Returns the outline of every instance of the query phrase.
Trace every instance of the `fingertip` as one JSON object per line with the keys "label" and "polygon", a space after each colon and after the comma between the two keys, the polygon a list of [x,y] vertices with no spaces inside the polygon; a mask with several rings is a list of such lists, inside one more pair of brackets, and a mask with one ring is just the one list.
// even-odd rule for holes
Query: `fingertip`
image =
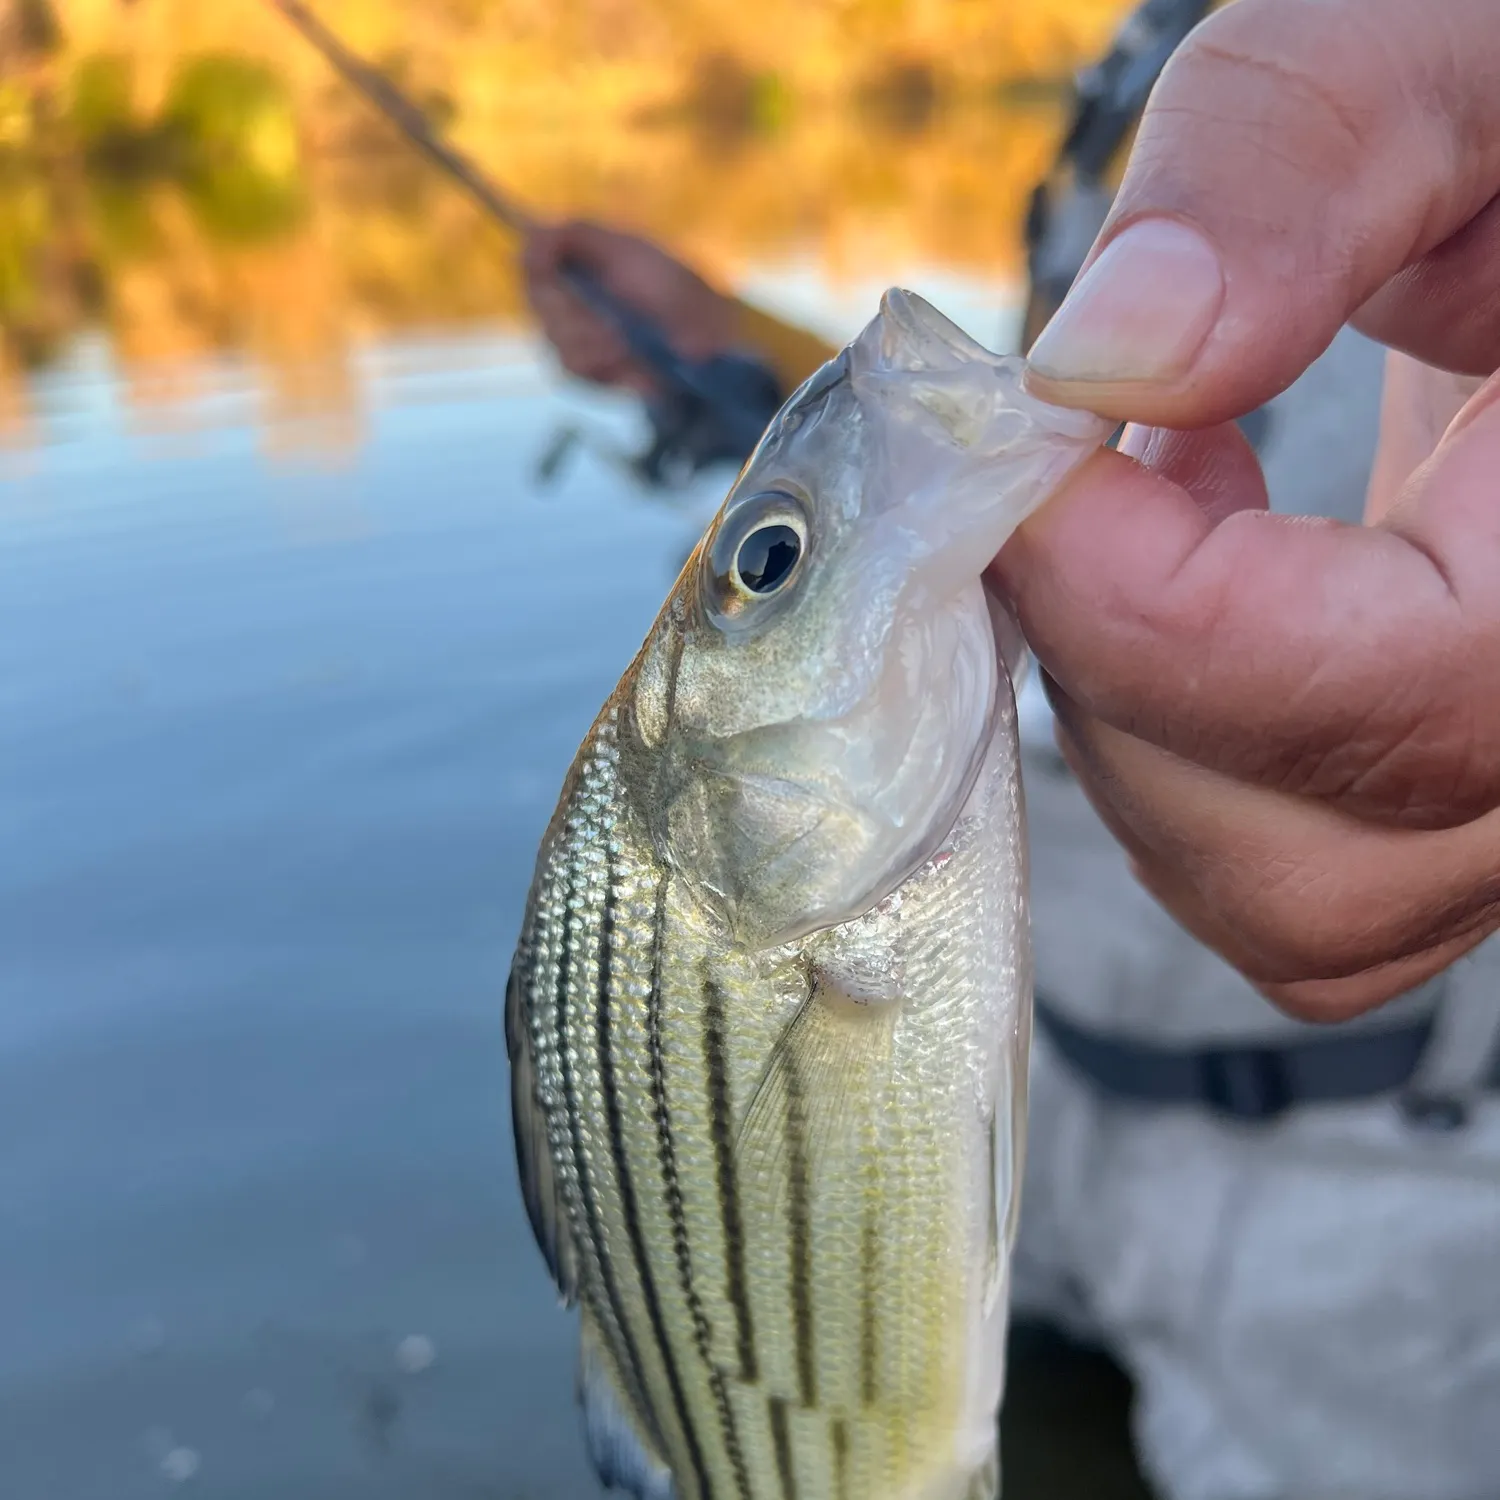
{"label": "fingertip", "polygon": [[1188,493],[1206,518],[1215,523],[1240,510],[1268,510],[1270,502],[1264,475],[1254,449],[1237,422],[1227,422],[1208,428],[1188,431],[1131,425],[1118,450]]}
{"label": "fingertip", "polygon": [[612,350],[595,342],[571,351],[568,363],[570,371],[582,379],[598,385],[613,385],[619,380],[627,363]]}
{"label": "fingertip", "polygon": [[651,374],[639,365],[632,362],[627,365],[620,378],[621,386],[643,400],[649,400],[659,394],[658,384]]}
{"label": "fingertip", "polygon": [[529,293],[533,311],[544,324],[562,325],[567,319],[571,304],[567,295],[550,276],[544,275],[538,270],[528,267],[533,273]]}

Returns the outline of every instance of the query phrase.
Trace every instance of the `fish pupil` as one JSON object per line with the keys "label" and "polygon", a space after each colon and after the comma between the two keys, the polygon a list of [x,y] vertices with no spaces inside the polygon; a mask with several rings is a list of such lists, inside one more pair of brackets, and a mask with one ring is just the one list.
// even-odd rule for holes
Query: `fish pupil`
{"label": "fish pupil", "polygon": [[789,577],[800,556],[801,539],[796,530],[784,524],[772,524],[760,528],[750,534],[741,544],[736,561],[736,568],[746,588],[757,594],[771,594]]}

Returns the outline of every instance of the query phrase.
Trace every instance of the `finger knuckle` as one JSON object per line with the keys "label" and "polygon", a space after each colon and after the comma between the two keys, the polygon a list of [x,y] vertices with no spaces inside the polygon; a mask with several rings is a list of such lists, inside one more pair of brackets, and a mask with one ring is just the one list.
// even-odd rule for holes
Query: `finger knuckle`
{"label": "finger knuckle", "polygon": [[1370,929],[1367,910],[1348,886],[1347,873],[1289,854],[1272,858],[1248,871],[1237,899],[1239,924],[1254,949],[1267,957],[1267,975],[1283,981],[1328,977],[1364,968],[1376,960],[1375,950],[1384,940],[1384,935]]}
{"label": "finger knuckle", "polygon": [[[1363,155],[1382,122],[1381,111],[1360,99],[1362,91],[1349,78],[1352,60],[1347,41],[1330,65],[1321,66],[1315,39],[1306,36],[1304,26],[1295,55],[1282,49],[1271,29],[1244,27],[1220,38],[1207,31],[1188,41],[1176,64],[1184,72],[1196,72],[1230,108],[1236,99],[1255,102],[1255,116],[1302,137],[1309,122],[1322,127],[1322,149],[1334,148],[1353,155]],[[1269,114],[1260,107],[1269,96],[1277,106]]]}
{"label": "finger knuckle", "polygon": [[[1398,663],[1378,659],[1343,673],[1345,688],[1332,703],[1328,691],[1307,694],[1306,712],[1286,718],[1290,733],[1281,748],[1247,749],[1243,765],[1264,784],[1280,791],[1323,801],[1364,821],[1402,828],[1429,830],[1457,828],[1493,811],[1500,802],[1500,767],[1493,749],[1500,740],[1500,713],[1487,696],[1473,693],[1474,682],[1494,680],[1494,672],[1478,669],[1454,673],[1435,670],[1431,662],[1402,669]],[[1471,668],[1479,667],[1469,652]]]}
{"label": "finger knuckle", "polygon": [[1261,957],[1254,977],[1258,983],[1312,992],[1375,974],[1493,926],[1500,911],[1500,880],[1456,890],[1392,886],[1390,860],[1375,859],[1359,848],[1348,848],[1322,860],[1289,856],[1264,862],[1240,882],[1236,898],[1236,926],[1249,949]]}
{"label": "finger knuckle", "polygon": [[1408,987],[1399,971],[1380,969],[1368,973],[1345,978],[1300,980],[1288,982],[1266,981],[1256,986],[1267,999],[1296,1019],[1316,1024],[1338,1024],[1352,1019],[1395,998]]}
{"label": "finger knuckle", "polygon": [[1361,25],[1352,25],[1349,4],[1310,5],[1304,0],[1255,0],[1252,4],[1224,7],[1197,29],[1179,50],[1168,69],[1205,77],[1216,89],[1264,100],[1268,88],[1276,106],[1273,117],[1285,121],[1289,130],[1312,123],[1326,127],[1362,152],[1376,134],[1397,126],[1404,111],[1398,89],[1413,53],[1409,17],[1390,7],[1359,4]]}

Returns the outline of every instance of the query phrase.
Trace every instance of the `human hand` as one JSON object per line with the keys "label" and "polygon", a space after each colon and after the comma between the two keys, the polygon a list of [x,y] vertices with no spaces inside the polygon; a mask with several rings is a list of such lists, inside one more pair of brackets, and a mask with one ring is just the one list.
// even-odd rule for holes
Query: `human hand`
{"label": "human hand", "polygon": [[[1444,968],[1500,923],[1500,379],[1486,380],[1500,363],[1500,36],[1491,0],[1413,7],[1408,0],[1238,0],[1198,28],[1156,88],[1109,222],[1068,303],[1031,351],[1031,385],[1041,396],[1134,422],[1120,453],[1100,453],[1007,547],[995,565],[1048,675],[1064,751],[1145,883],[1176,917],[1292,1012],[1332,1019],[1372,1008]],[[1259,467],[1229,420],[1289,386],[1348,320],[1395,348],[1383,416],[1382,443],[1363,528],[1269,514]]]}
{"label": "human hand", "polygon": [[732,301],[651,241],[590,223],[574,222],[535,229],[528,237],[523,258],[528,295],[545,334],[568,372],[591,382],[624,387],[646,397],[656,392],[652,374],[633,359],[617,330],[569,289],[559,272],[566,263],[587,271],[625,304],[654,318],[677,352],[690,359],[704,359],[729,347],[735,325]]}

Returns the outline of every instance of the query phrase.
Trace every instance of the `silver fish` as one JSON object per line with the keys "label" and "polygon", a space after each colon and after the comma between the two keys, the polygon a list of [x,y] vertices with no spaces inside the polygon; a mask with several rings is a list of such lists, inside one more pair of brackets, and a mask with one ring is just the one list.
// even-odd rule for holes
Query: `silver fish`
{"label": "silver fish", "polygon": [[580,1398],[599,1476],[645,1500],[989,1500],[998,1493],[997,1412],[1002,1390],[1008,1259],[1018,1204],[1031,998],[1024,822],[1011,674],[1023,659],[1018,631],[981,583],[982,568],[1016,526],[1108,435],[1109,423],[1045,406],[1020,389],[1020,363],[990,354],[914,295],[892,290],[863,334],[793,394],[751,457],[579,752],[544,840],[506,997],[515,1138],[530,1221],[565,1300],[581,1307]]}

